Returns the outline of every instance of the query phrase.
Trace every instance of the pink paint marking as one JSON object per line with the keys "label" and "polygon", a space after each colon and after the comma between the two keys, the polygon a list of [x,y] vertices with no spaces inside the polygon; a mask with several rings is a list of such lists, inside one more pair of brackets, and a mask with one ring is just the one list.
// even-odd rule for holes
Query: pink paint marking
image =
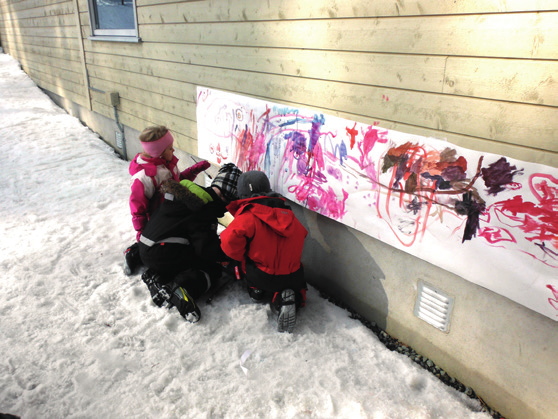
{"label": "pink paint marking", "polygon": [[525,238],[530,241],[540,240],[541,241],[549,241],[558,250],[558,218],[556,214],[548,203],[542,202],[540,206],[530,202],[524,202],[522,197],[518,195],[513,198],[506,201],[502,201],[495,204],[495,211],[501,210],[498,212],[510,220],[515,221],[516,226],[525,233]]}
{"label": "pink paint marking", "polygon": [[549,284],[545,286],[549,289],[550,289],[553,294],[554,298],[548,298],[548,301],[551,306],[556,310],[558,311],[558,289],[555,288],[551,285]]}
{"label": "pink paint marking", "polygon": [[517,243],[517,241],[513,235],[506,229],[492,226],[489,226],[484,228],[479,229],[478,235],[483,238],[491,244],[494,244],[502,242],[506,242]]}

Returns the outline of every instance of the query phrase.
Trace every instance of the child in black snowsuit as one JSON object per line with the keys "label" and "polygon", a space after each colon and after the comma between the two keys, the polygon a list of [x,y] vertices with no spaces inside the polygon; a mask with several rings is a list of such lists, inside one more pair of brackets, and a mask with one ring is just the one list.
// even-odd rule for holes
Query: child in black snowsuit
{"label": "child in black snowsuit", "polygon": [[161,189],[164,196],[164,200],[157,212],[150,218],[139,239],[139,252],[143,264],[149,268],[142,276],[150,291],[152,298],[156,305],[176,306],[182,316],[192,323],[199,321],[201,314],[195,300],[207,291],[222,275],[222,266],[218,263],[230,260],[221,250],[219,237],[217,233],[217,219],[223,217],[227,210],[226,205],[237,197],[236,183],[241,171],[234,165],[229,163],[223,166],[213,181],[211,187],[202,187],[188,180],[177,182],[171,179],[163,183]]}

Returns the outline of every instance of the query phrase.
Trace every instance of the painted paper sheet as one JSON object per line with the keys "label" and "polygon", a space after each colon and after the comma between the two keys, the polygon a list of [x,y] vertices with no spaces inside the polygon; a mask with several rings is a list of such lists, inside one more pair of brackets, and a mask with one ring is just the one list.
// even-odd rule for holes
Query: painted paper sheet
{"label": "painted paper sheet", "polygon": [[218,164],[233,162],[242,170],[264,170],[269,177],[273,189],[298,204],[338,221],[500,294],[548,317],[558,321],[558,169],[516,160],[503,156],[469,150],[444,141],[404,133],[334,117],[307,109],[295,108],[205,88],[198,87],[197,111],[199,155]]}

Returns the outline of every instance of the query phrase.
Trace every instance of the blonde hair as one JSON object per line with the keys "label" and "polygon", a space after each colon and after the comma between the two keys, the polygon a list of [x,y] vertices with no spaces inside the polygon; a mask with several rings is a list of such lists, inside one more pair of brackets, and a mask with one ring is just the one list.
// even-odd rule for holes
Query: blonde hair
{"label": "blonde hair", "polygon": [[144,129],[139,136],[139,140],[142,142],[152,142],[157,140],[163,137],[169,130],[168,128],[162,125],[156,126],[151,126]]}

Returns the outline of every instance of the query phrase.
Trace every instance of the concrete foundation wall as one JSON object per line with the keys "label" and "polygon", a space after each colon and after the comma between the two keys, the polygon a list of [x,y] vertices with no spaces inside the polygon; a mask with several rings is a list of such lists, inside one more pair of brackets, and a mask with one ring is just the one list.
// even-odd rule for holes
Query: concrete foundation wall
{"label": "concrete foundation wall", "polygon": [[[506,298],[330,219],[296,206],[294,211],[309,231],[303,258],[308,281],[337,298],[396,338],[430,359],[452,376],[473,389],[483,400],[508,418],[556,418],[558,408],[558,324]],[[451,295],[455,300],[448,333],[444,333],[413,315],[419,279]]]}

